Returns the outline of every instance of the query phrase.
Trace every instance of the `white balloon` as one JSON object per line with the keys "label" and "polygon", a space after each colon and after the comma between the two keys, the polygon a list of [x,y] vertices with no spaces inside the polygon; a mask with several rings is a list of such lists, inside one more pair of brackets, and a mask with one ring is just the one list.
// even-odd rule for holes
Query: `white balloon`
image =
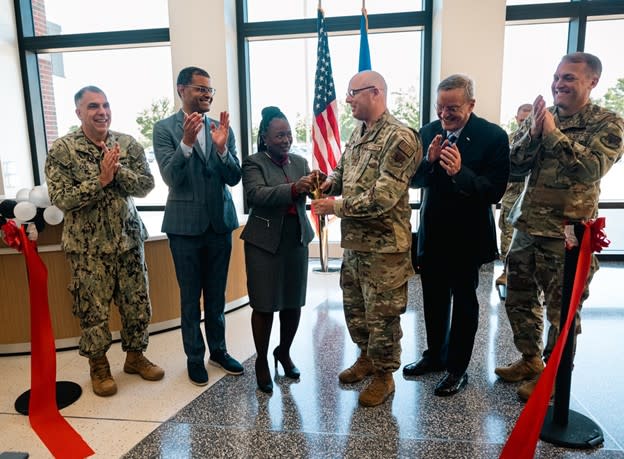
{"label": "white balloon", "polygon": [[16,195],[16,199],[15,199],[17,202],[28,201],[30,192],[30,189],[26,188],[23,188],[18,191]]}
{"label": "white balloon", "polygon": [[36,206],[32,203],[27,201],[18,202],[14,209],[14,213],[16,218],[25,222],[29,221],[35,217],[37,210]]}
{"label": "white balloon", "polygon": [[54,206],[50,206],[45,209],[43,213],[43,217],[45,222],[51,225],[57,225],[63,221],[64,215],[62,211],[58,207]]}
{"label": "white balloon", "polygon": [[36,206],[43,208],[50,206],[51,204],[47,191],[48,190],[41,186],[36,186],[30,191],[28,200]]}

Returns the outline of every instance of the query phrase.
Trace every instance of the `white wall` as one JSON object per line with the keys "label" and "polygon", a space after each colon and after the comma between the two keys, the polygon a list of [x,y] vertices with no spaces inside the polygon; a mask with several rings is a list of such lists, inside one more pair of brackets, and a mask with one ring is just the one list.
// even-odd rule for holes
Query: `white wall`
{"label": "white wall", "polygon": [[0,137],[2,141],[0,148],[0,199],[5,195],[10,198],[14,197],[17,191],[22,188],[30,188],[34,185],[25,108],[17,42],[14,7],[12,0],[0,0],[0,108]]}
{"label": "white wall", "polygon": [[[505,28],[506,0],[501,0],[434,0],[433,28],[432,81],[431,95],[434,104],[436,99],[436,87],[441,80],[454,73],[468,74],[475,82],[476,114],[498,124],[500,117],[502,74]],[[432,106],[431,120],[437,118]]]}
{"label": "white wall", "polygon": [[211,83],[217,90],[211,110],[211,117],[217,118],[220,111],[230,111],[231,124],[238,140],[240,136],[240,121],[236,31],[235,0],[169,0],[169,13],[173,79],[176,108],[180,108],[180,102],[175,89],[175,84],[179,71],[183,68],[189,66],[201,67],[211,75]]}
{"label": "white wall", "polygon": [[[204,69],[211,75],[211,85],[217,89],[209,116],[218,119],[220,111],[228,111],[230,115],[230,123],[235,135],[240,158],[240,142],[241,136],[237,52],[235,0],[169,0],[170,37],[172,58],[173,92],[176,109],[180,108],[180,100],[175,85],[179,71],[187,66],[196,66]],[[244,207],[242,186],[240,182],[231,192],[237,210],[242,213]]]}

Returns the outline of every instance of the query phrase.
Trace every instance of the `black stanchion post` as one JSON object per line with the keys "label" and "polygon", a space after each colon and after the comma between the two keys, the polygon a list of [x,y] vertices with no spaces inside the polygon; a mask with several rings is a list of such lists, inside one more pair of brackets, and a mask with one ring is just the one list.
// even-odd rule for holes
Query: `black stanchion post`
{"label": "black stanchion post", "polygon": [[[576,316],[571,323],[564,349],[556,377],[554,404],[548,409],[540,435],[541,440],[560,446],[582,449],[591,448],[601,445],[604,441],[602,430],[594,421],[579,413],[569,409],[571,382],[571,375],[574,357],[576,334]],[[565,255],[560,326],[560,332],[563,328],[568,316],[571,298],[580,250],[580,246],[586,227],[582,224],[576,224],[573,230],[580,244],[566,251]]]}

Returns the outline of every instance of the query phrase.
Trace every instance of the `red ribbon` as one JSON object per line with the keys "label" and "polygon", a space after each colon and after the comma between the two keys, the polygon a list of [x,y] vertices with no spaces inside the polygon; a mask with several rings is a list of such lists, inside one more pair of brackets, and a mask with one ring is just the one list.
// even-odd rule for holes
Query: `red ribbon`
{"label": "red ribbon", "polygon": [[3,240],[7,246],[15,249],[21,252],[21,242],[19,236],[19,230],[16,224],[13,220],[7,220],[5,224],[0,227],[0,230],[2,230],[3,236]]}
{"label": "red ribbon", "polygon": [[17,236],[25,257],[28,273],[31,313],[31,391],[29,403],[29,421],[33,429],[54,457],[76,459],[90,456],[95,453],[59,412],[56,403],[56,353],[48,302],[47,269],[36,250],[36,244],[29,240],[23,227],[19,227]]}
{"label": "red ribbon", "polygon": [[608,246],[609,242],[604,231],[605,219],[602,217],[584,224],[586,227],[581,244],[580,249],[567,319],[553,350],[532,394],[522,412],[500,455],[500,459],[529,459],[534,457],[536,447],[543,424],[561,358],[571,324],[576,314],[589,272],[592,252],[599,251]]}

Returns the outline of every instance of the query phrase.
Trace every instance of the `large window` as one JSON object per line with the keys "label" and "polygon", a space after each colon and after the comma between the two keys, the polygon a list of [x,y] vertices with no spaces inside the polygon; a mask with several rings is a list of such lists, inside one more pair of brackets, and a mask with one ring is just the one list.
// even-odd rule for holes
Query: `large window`
{"label": "large window", "polygon": [[[585,50],[600,57],[603,65],[603,72],[599,84],[592,93],[592,97],[602,105],[617,112],[624,118],[624,64],[621,49],[611,43],[622,43],[624,39],[624,19],[601,20],[597,18],[591,18],[587,25],[587,37],[585,45]],[[624,202],[624,159],[614,166],[601,182],[601,201],[617,201]],[[624,226],[620,227],[624,233]]]}
{"label": "large window", "polygon": [[108,0],[104,3],[96,0],[33,0],[33,12],[37,21],[39,15],[46,19],[35,31],[36,35],[47,35],[70,34],[161,28],[168,27],[168,0]]}
{"label": "large window", "polygon": [[132,135],[144,145],[157,185],[156,189],[145,198],[136,201],[140,204],[164,205],[167,189],[160,178],[151,147],[152,142],[150,131],[154,114],[165,114],[173,105],[172,96],[171,61],[168,29],[155,27],[168,25],[167,0],[142,0],[130,3],[115,0],[103,5],[92,1],[62,0],[21,0],[15,2],[23,85],[27,109],[30,113],[28,124],[30,144],[30,157],[35,185],[45,181],[43,167],[48,149],[55,139],[78,127],[73,97],[77,90],[87,85],[97,85],[107,94],[112,110],[111,129]]}
{"label": "large window", "polygon": [[[577,0],[566,3],[529,0],[507,0],[507,22],[505,38],[501,124],[511,131],[515,126],[513,119],[516,108],[523,103],[532,103],[537,94],[542,94],[548,102],[553,103],[550,85],[555,68],[561,57],[568,52],[585,51],[597,55],[602,61],[603,71],[599,84],[592,92],[592,100],[624,116],[624,66],[619,49],[614,43],[620,43],[624,38],[624,0]],[[614,165],[601,182],[600,214],[607,217],[607,230],[611,245],[604,253],[624,253],[624,160]]]}
{"label": "large window", "polygon": [[0,148],[0,200],[10,197],[14,197],[21,188],[30,188],[34,185],[28,140],[25,134],[27,127],[26,120],[27,116],[24,105],[24,98],[21,89],[20,58],[17,49],[17,32],[13,19],[13,2],[9,0],[0,0],[0,9],[3,15],[0,30],[0,67],[2,74],[2,84],[0,88],[0,106],[5,107],[0,113],[0,132],[2,140],[2,148]]}
{"label": "large window", "polygon": [[[44,112],[47,129],[47,141],[49,146],[57,137],[62,136],[78,128],[80,122],[75,114],[74,95],[79,88],[89,85],[94,85],[102,89],[106,94],[111,107],[112,117],[111,130],[130,134],[144,146],[147,158],[156,183],[155,188],[144,198],[135,198],[137,205],[162,205],[166,201],[167,187],[162,180],[153,153],[151,131],[154,121],[158,118],[150,115],[161,113],[164,117],[167,108],[172,109],[174,104],[171,98],[163,95],[163,91],[172,87],[170,47],[158,47],[121,49],[57,53],[42,53],[38,54],[40,73],[51,63],[62,62],[63,70],[61,74],[53,73],[51,91],[53,98]],[[95,68],[112,69],[124,69],[119,72],[92,72]]]}
{"label": "large window", "polygon": [[[307,157],[311,162],[311,143],[310,139],[317,39],[317,37],[253,41],[249,44],[250,65],[249,72],[253,140],[252,149],[255,153],[255,137],[261,118],[261,109],[268,105],[276,105],[280,107],[296,130],[295,151]],[[381,52],[375,55],[375,50],[395,49],[401,46],[409,46],[414,49],[421,49],[421,31],[370,34],[369,41],[374,68],[383,75],[392,75],[388,80],[388,104],[390,110],[405,121],[412,123],[414,128],[419,129],[418,121],[420,101],[421,62],[417,57],[401,63],[401,72],[397,72],[397,63],[391,53]],[[330,38],[330,47],[334,80],[339,111],[341,138],[343,144],[348,139],[353,125],[350,109],[346,103],[346,95],[349,79],[357,72],[359,35],[341,35]],[[296,69],[302,77],[293,77],[293,71],[267,72],[265,63],[271,61],[275,56],[284,56],[290,69]],[[412,103],[406,104],[406,99]]]}
{"label": "large window", "polygon": [[[553,63],[558,62],[562,55],[566,53],[568,21],[552,23],[541,24],[516,24],[508,25],[505,30],[505,38],[502,91],[501,124],[509,131],[513,130],[517,109],[520,105],[533,102],[536,96],[540,94],[547,100],[552,101],[550,86],[554,69]],[[538,43],[540,53],[534,52]]]}
{"label": "large window", "polygon": [[[243,156],[256,152],[256,136],[263,106],[278,105],[288,118],[295,134],[293,151],[306,157],[311,165],[311,128],[317,41],[316,18],[318,1],[284,2],[277,0],[237,0],[239,7],[239,58],[242,92],[241,105],[243,128],[241,143]],[[429,75],[430,50],[431,2],[369,0],[366,4],[369,23],[369,42],[372,67],[386,77],[388,88],[388,105],[391,113],[417,129],[429,114]],[[329,46],[339,114],[342,144],[348,139],[354,123],[345,99],[349,80],[358,71],[359,33],[362,1],[357,0],[326,3],[324,9],[329,39]],[[329,226],[331,242],[340,240],[339,224]],[[409,59],[398,59],[404,49],[410,49]],[[419,197],[418,190],[410,190],[411,199],[415,203]]]}

